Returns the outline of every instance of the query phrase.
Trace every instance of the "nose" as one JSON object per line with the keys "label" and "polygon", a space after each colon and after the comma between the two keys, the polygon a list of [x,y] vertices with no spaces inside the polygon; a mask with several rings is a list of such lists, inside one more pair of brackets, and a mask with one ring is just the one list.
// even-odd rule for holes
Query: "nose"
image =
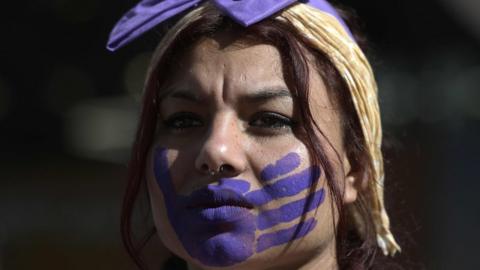
{"label": "nose", "polygon": [[205,136],[204,142],[195,161],[195,166],[197,170],[203,174],[207,174],[220,177],[234,177],[239,175],[246,170],[246,164],[247,164],[243,145],[241,141],[241,132],[234,115],[222,115],[215,118],[211,124],[208,132]]}

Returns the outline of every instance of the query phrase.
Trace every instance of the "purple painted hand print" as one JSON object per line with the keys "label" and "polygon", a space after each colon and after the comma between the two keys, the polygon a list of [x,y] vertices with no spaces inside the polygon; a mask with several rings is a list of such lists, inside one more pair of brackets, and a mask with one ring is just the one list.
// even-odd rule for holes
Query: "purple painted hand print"
{"label": "purple painted hand print", "polygon": [[[261,232],[279,224],[292,221],[317,208],[324,201],[324,189],[311,193],[304,198],[289,202],[277,208],[254,213],[253,209],[277,199],[294,196],[311,187],[320,177],[320,170],[317,166],[313,166],[297,173],[286,176],[300,166],[300,157],[295,153],[290,153],[273,164],[268,165],[261,173],[261,180],[264,184],[261,189],[250,191],[250,182],[240,179],[221,179],[216,183],[197,190],[186,196],[176,194],[168,167],[167,150],[157,147],[154,154],[154,168],[156,180],[164,197],[169,220],[179,239],[188,253],[204,265],[220,267],[233,265],[244,261],[254,254],[268,249],[303,237],[313,230],[317,223],[315,217],[300,222],[288,228],[266,233]],[[259,237],[255,237],[256,230],[260,232]]]}

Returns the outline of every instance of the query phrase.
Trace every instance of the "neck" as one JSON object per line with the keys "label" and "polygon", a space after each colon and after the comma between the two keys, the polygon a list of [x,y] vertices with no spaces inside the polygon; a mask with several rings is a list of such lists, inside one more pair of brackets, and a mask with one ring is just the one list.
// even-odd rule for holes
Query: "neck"
{"label": "neck", "polygon": [[[335,242],[333,241],[331,242],[333,243],[318,253],[302,261],[291,264],[269,268],[256,268],[253,266],[248,267],[249,270],[288,270],[292,269],[303,270],[339,270],[336,254]],[[188,270],[201,270],[203,269],[192,264],[188,264]]]}

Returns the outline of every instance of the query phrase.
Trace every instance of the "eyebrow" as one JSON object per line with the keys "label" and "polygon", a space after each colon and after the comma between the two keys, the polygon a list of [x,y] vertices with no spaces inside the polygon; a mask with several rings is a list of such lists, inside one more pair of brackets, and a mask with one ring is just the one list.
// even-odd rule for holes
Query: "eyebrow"
{"label": "eyebrow", "polygon": [[265,101],[277,98],[292,98],[291,92],[287,89],[283,87],[273,87],[275,88],[269,87],[265,88],[263,88],[252,93],[247,94],[241,97],[240,96],[240,101],[243,102],[252,102],[256,103],[261,102],[265,102]]}
{"label": "eyebrow", "polygon": [[[291,92],[287,89],[283,87],[266,87],[247,94],[240,97],[240,102],[249,102],[256,103],[265,102],[272,99],[279,98],[292,98]],[[186,90],[176,90],[172,89],[164,92],[164,94],[160,96],[160,100],[167,98],[172,98],[185,100],[198,103],[202,102],[202,98],[196,93],[192,91]]]}
{"label": "eyebrow", "polygon": [[186,90],[180,90],[173,89],[165,91],[160,97],[160,101],[166,98],[172,98],[185,100],[193,102],[197,102],[197,103],[202,101],[202,99],[199,95],[192,91]]}

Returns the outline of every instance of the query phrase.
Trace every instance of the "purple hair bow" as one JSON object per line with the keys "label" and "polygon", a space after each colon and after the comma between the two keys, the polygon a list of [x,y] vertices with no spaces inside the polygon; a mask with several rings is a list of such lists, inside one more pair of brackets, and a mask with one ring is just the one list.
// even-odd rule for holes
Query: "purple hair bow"
{"label": "purple hair bow", "polygon": [[[117,22],[110,35],[107,45],[107,50],[114,51],[130,42],[159,24],[178,14],[207,0],[143,0],[129,11]],[[246,27],[260,21],[285,8],[298,1],[296,0],[210,0],[219,9],[235,21]],[[349,29],[334,8],[325,0],[305,0],[300,1],[332,15],[342,24],[348,33],[350,33]]]}

